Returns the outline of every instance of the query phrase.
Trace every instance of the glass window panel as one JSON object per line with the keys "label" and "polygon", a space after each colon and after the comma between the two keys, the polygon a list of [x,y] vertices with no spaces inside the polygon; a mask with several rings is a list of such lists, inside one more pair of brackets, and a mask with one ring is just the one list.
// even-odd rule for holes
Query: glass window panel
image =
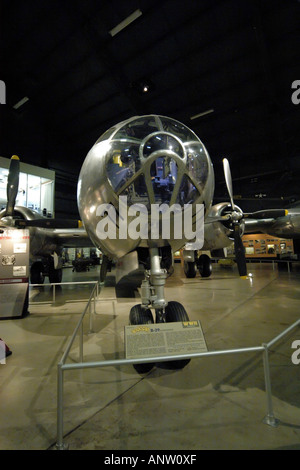
{"label": "glass window panel", "polygon": [[131,142],[123,141],[112,141],[110,147],[109,154],[110,156],[106,168],[109,180],[114,190],[118,192],[126,183],[141,167],[139,157],[139,146]]}
{"label": "glass window panel", "polygon": [[53,216],[53,196],[54,184],[52,180],[49,180],[45,178],[41,178],[41,210],[44,216],[45,215],[49,215]]}
{"label": "glass window panel", "polygon": [[27,207],[33,210],[40,212],[41,209],[40,204],[40,177],[32,175],[28,175],[28,190]]}
{"label": "glass window panel", "polygon": [[20,173],[19,178],[19,182],[18,195],[16,199],[16,205],[23,206],[27,207],[27,181],[28,175],[24,173]]}
{"label": "glass window panel", "polygon": [[191,204],[196,201],[196,200],[199,196],[199,192],[198,191],[193,184],[189,177],[185,174],[182,179],[177,197],[176,203],[178,203],[181,205],[187,204]]}
{"label": "glass window panel", "polygon": [[114,139],[123,138],[131,138],[136,139],[140,142],[148,135],[158,130],[155,120],[151,115],[147,117],[141,117],[126,124],[118,131],[114,137]]}
{"label": "glass window panel", "polygon": [[176,162],[172,158],[168,157],[158,157],[152,164],[150,169],[151,179],[153,187],[156,203],[170,203],[171,198],[176,181],[178,168]]}
{"label": "glass window panel", "polygon": [[208,162],[206,154],[203,146],[200,142],[199,144],[195,143],[196,144],[189,144],[186,146],[187,156],[187,167],[189,172],[195,181],[203,188],[207,180],[208,176]]}
{"label": "glass window panel", "polygon": [[4,168],[0,168],[0,210],[4,209],[6,207],[7,199],[7,180],[8,170]]}
{"label": "glass window panel", "polygon": [[133,204],[140,203],[146,205],[148,208],[149,202],[148,194],[147,190],[144,175],[140,175],[140,176],[120,194],[123,196],[127,196],[127,205],[130,206]]}
{"label": "glass window panel", "polygon": [[160,117],[163,127],[164,131],[169,132],[175,135],[180,138],[183,142],[198,140],[199,140],[197,136],[188,128],[179,122],[175,120],[168,118],[164,117]]}
{"label": "glass window panel", "polygon": [[114,127],[112,127],[102,134],[96,142],[96,144],[102,141],[109,139],[110,136],[115,132],[116,128]]}
{"label": "glass window panel", "polygon": [[182,158],[184,157],[183,149],[179,142],[171,136],[164,134],[158,134],[153,136],[148,140],[146,142],[143,149],[143,157],[147,157],[156,151],[161,150],[171,150],[176,153]]}

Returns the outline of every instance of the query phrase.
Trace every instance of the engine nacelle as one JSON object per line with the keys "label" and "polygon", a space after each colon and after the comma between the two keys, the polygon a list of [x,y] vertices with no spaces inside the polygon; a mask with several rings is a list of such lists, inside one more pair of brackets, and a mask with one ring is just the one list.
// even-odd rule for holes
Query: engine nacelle
{"label": "engine nacelle", "polygon": [[[220,220],[205,225],[205,239],[204,243],[203,250],[209,250],[213,251],[228,246],[232,243],[234,239],[234,235],[232,223],[232,220]],[[211,217],[222,217],[232,213],[231,205],[227,202],[223,202],[212,206],[209,215]],[[240,231],[241,237],[244,233],[245,227],[243,220],[240,224]],[[239,206],[235,205],[235,211],[240,214],[244,213]]]}

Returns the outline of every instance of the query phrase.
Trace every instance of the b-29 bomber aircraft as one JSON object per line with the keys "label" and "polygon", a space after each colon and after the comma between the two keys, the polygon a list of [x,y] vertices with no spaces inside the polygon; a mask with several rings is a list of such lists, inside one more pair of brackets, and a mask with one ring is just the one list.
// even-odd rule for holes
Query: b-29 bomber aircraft
{"label": "b-29 bomber aircraft", "polygon": [[[41,219],[25,210],[14,208],[17,184],[14,180],[18,171],[13,169],[14,164],[12,159],[11,179],[6,212],[1,215],[2,223],[22,227],[30,227],[33,254],[41,253],[45,248],[51,257],[57,248],[59,240],[70,243],[58,227],[69,227],[69,234],[74,240],[75,246],[79,246],[80,234],[84,237],[83,246],[87,246],[88,239],[101,250],[107,260],[116,260],[123,274],[143,266],[144,278],[141,285],[141,303],[131,308],[128,321],[133,325],[180,321],[188,321],[189,317],[182,304],[165,299],[165,284],[172,261],[172,253],[184,247],[189,248],[193,242],[184,232],[181,237],[175,237],[175,212],[170,212],[170,235],[166,236],[161,229],[163,213],[160,211],[154,237],[148,211],[153,206],[176,207],[192,209],[192,233],[196,233],[197,223],[197,207],[201,206],[204,223],[204,250],[211,250],[226,247],[234,240],[236,257],[240,275],[245,277],[247,273],[242,237],[247,220],[279,219],[287,215],[284,209],[261,211],[246,215],[234,202],[229,164],[224,158],[224,173],[230,200],[213,206],[214,182],[213,166],[207,150],[197,135],[185,125],[171,118],[157,115],[134,116],[117,124],[101,135],[89,152],[82,166],[78,182],[78,208],[84,228],[80,233],[74,228],[75,221],[66,222],[53,219]],[[134,225],[138,206],[145,216],[140,222],[140,234],[147,225],[147,236],[123,236],[122,229],[125,223]],[[140,372],[146,371],[152,365],[144,364],[135,367]],[[99,228],[112,229],[113,237]],[[177,361],[178,367],[183,367],[188,361]]]}

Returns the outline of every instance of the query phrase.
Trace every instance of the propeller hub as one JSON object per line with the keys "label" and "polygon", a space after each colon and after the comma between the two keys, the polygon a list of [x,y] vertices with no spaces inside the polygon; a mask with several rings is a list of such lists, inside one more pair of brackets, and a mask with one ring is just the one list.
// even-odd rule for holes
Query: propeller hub
{"label": "propeller hub", "polygon": [[243,218],[243,214],[241,210],[239,212],[235,210],[231,213],[231,218],[233,223],[237,223]]}

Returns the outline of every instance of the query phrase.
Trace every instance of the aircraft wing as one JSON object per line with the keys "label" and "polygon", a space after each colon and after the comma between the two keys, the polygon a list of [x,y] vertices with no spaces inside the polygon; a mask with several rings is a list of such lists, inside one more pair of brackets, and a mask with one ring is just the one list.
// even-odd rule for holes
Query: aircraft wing
{"label": "aircraft wing", "polygon": [[61,246],[66,248],[71,247],[93,247],[94,245],[90,239],[87,233],[84,228],[80,228],[76,229],[55,229],[51,231],[51,237],[55,239],[57,244]]}
{"label": "aircraft wing", "polygon": [[249,218],[244,220],[245,224],[245,233],[255,233],[260,232],[265,233],[281,238],[288,238],[293,239],[300,238],[300,213],[299,209],[289,209],[288,214],[282,217],[274,218],[265,218],[261,219]]}
{"label": "aircraft wing", "polygon": [[265,233],[268,229],[271,229],[275,222],[275,219],[271,218],[273,219],[261,219],[263,220],[255,219],[244,219],[245,227],[244,233],[254,233],[261,232]]}

